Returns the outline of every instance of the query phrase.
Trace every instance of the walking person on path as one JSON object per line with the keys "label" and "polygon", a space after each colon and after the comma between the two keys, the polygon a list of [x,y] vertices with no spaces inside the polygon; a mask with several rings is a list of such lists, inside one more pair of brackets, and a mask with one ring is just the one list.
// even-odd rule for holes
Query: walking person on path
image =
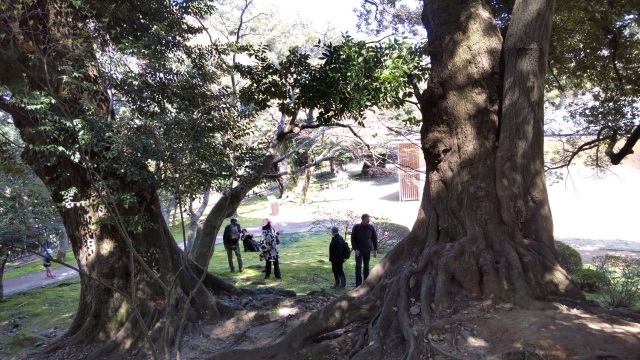
{"label": "walking person on path", "polygon": [[281,273],[279,265],[279,252],[278,247],[279,241],[278,234],[273,227],[269,219],[264,219],[262,223],[262,237],[260,245],[260,260],[266,260],[265,269],[265,279],[269,278],[271,274],[272,263],[276,279],[281,279]]}
{"label": "walking person on path", "polygon": [[331,229],[332,238],[329,247],[329,260],[332,265],[332,271],[334,275],[335,280],[335,284],[330,287],[336,289],[340,288],[344,288],[346,285],[346,279],[343,267],[345,260],[344,252],[345,242],[344,238],[339,234],[339,229],[337,226],[333,226]]}
{"label": "walking person on path", "polygon": [[236,218],[231,218],[230,223],[225,228],[223,235],[223,243],[227,253],[229,267],[231,272],[235,271],[233,260],[233,252],[235,252],[238,264],[239,271],[242,272],[243,270],[243,265],[239,243],[241,231],[241,227]]}
{"label": "walking person on path", "polygon": [[352,248],[355,253],[356,267],[355,271],[356,283],[356,287],[361,285],[363,281],[363,276],[365,281],[369,274],[369,268],[371,251],[373,250],[373,256],[377,258],[378,247],[376,230],[370,223],[370,216],[366,213],[361,216],[361,223],[354,226],[352,230],[351,239]]}
{"label": "walking person on path", "polygon": [[43,258],[43,266],[44,266],[46,270],[46,274],[47,278],[55,278],[51,270],[51,259],[53,258],[51,253],[51,249],[45,249],[44,255]]}

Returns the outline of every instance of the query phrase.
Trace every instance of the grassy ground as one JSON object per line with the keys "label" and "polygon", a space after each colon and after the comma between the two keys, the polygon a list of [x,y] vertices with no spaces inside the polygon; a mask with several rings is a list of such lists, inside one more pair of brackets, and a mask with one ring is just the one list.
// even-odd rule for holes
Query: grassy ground
{"label": "grassy ground", "polygon": [[[226,252],[222,246],[217,246],[209,268],[212,273],[233,283],[242,288],[275,287],[294,291],[298,294],[305,294],[311,291],[323,289],[338,296],[354,286],[354,261],[353,257],[345,263],[345,272],[347,276],[347,288],[343,290],[329,289],[334,282],[328,257],[328,250],[330,235],[325,232],[307,232],[300,233],[282,234],[280,247],[282,280],[277,280],[273,276],[268,280],[263,279],[264,262],[260,262],[258,252],[242,252],[245,269],[242,273],[229,271]],[[32,351],[50,341],[49,335],[62,335],[75,315],[80,288],[79,278],[58,284],[11,296],[0,304],[0,359],[22,359],[28,351]],[[376,258],[371,258],[372,268],[383,255]],[[42,265],[38,263],[37,271],[42,271]]]}
{"label": "grassy ground", "polygon": [[[333,274],[331,270],[331,265],[328,260],[328,249],[330,237],[329,232],[305,232],[301,233],[284,234],[280,235],[281,242],[280,249],[280,264],[283,280],[277,280],[273,276],[265,281],[263,271],[266,263],[259,260],[259,252],[241,252],[245,270],[241,272],[230,272],[225,249],[221,246],[217,246],[209,268],[210,272],[230,281],[239,287],[264,287],[269,286],[292,290],[299,294],[305,294],[311,291],[324,289],[337,295],[342,293],[346,290],[333,290],[329,288],[334,282]],[[344,265],[347,282],[347,291],[354,286],[355,261],[353,255]],[[384,254],[380,254],[377,258],[371,258],[371,268],[375,265]],[[237,271],[237,261],[234,254],[233,260]]]}
{"label": "grassy ground", "polygon": [[45,344],[53,338],[62,335],[70,324],[77,308],[80,287],[79,278],[50,287],[36,289],[28,292],[11,296],[0,303],[0,358],[7,359],[20,359]]}

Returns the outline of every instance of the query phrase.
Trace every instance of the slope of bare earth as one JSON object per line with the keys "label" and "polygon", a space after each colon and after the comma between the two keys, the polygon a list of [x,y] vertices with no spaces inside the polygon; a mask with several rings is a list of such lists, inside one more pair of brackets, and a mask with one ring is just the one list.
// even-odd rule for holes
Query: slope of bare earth
{"label": "slope of bare earth", "polygon": [[[535,359],[558,360],[606,360],[640,360],[640,314],[625,313],[613,313],[607,309],[587,307],[583,309],[556,303],[548,310],[526,310],[515,308],[509,304],[498,304],[489,299],[483,302],[460,303],[449,309],[438,310],[437,315],[438,322],[426,329],[418,313],[410,315],[414,332],[420,341],[430,345],[419,355],[419,359],[475,359],[514,360]],[[219,352],[236,348],[252,348],[270,344],[278,340],[287,329],[309,316],[311,312],[330,300],[330,295],[322,293],[294,298],[269,298],[269,306],[264,308],[265,299],[260,299],[243,314],[220,324],[199,324],[196,330],[182,340],[186,344],[181,355],[186,359],[200,359]],[[292,357],[292,359],[346,359],[367,324],[358,323],[320,337],[309,349]],[[389,339],[384,348],[390,353],[384,359],[402,359],[402,343],[395,343]]]}

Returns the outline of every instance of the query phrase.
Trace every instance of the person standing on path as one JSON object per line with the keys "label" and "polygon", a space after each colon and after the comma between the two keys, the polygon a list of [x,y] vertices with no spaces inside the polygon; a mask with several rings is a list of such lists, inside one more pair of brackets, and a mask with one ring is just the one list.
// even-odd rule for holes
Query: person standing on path
{"label": "person standing on path", "polygon": [[47,278],[55,278],[51,270],[51,265],[52,253],[51,249],[45,249],[44,255],[43,258],[43,266],[44,266],[46,270],[46,274]]}
{"label": "person standing on path", "polygon": [[331,229],[332,238],[329,247],[329,260],[332,265],[332,271],[334,275],[335,280],[335,284],[331,288],[337,289],[338,288],[344,288],[346,285],[346,279],[345,274],[343,268],[344,260],[344,251],[345,241],[343,237],[339,234],[339,229],[337,226],[333,226]]}
{"label": "person standing on path", "polygon": [[231,273],[235,271],[233,260],[233,252],[235,252],[238,264],[239,271],[242,272],[243,270],[243,264],[240,249],[239,243],[241,230],[241,227],[236,218],[231,218],[230,223],[225,228],[223,235],[223,243],[227,253],[229,266]]}
{"label": "person standing on path", "polygon": [[265,269],[265,279],[269,278],[271,274],[272,263],[276,279],[281,279],[281,273],[279,265],[279,252],[278,247],[279,241],[278,234],[272,226],[269,219],[264,219],[262,223],[262,237],[260,245],[260,260],[266,260]]}
{"label": "person standing on path", "polygon": [[361,285],[363,281],[363,276],[365,281],[369,274],[369,267],[371,251],[373,250],[373,256],[377,258],[378,247],[376,230],[370,223],[370,218],[368,214],[363,214],[361,217],[361,223],[354,226],[352,230],[351,239],[352,248],[355,253],[356,267],[355,271],[356,283],[356,287]]}

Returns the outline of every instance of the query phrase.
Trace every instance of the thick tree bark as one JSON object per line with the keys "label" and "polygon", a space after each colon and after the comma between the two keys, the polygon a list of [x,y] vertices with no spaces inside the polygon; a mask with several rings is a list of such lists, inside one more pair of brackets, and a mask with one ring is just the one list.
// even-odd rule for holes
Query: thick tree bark
{"label": "thick tree bark", "polygon": [[[358,343],[351,355],[358,359],[384,358],[385,347],[392,348],[397,338],[404,339],[405,359],[416,358],[420,347],[425,346],[420,337],[433,321],[433,310],[443,309],[462,299],[491,299],[533,308],[547,305],[542,301],[551,295],[581,298],[581,294],[558,264],[554,248],[552,222],[543,175],[542,130],[542,96],[548,39],[554,4],[552,0],[535,2],[517,1],[505,44],[486,3],[479,0],[424,0],[423,22],[427,28],[431,69],[427,90],[420,96],[423,120],[421,139],[428,175],[418,216],[410,234],[388,253],[361,287],[332,302],[292,330],[279,343],[256,351],[242,350],[218,355],[212,359],[288,358],[292,352],[298,352],[320,335],[362,319],[371,319],[365,340]],[[420,304],[422,323],[410,321],[411,298]],[[504,55],[504,69],[500,66]]]}
{"label": "thick tree bark", "polygon": [[[159,200],[154,191],[150,190],[135,194],[136,202],[127,206],[108,202],[100,207],[82,205],[67,207],[61,211],[61,216],[69,237],[81,274],[81,290],[78,311],[63,341],[56,344],[53,349],[73,343],[86,343],[97,342],[106,343],[100,351],[121,350],[138,343],[142,338],[140,320],[134,316],[133,305],[137,308],[147,328],[151,329],[166,317],[174,320],[185,307],[191,314],[190,319],[202,317],[217,318],[231,315],[233,311],[231,307],[219,302],[202,286],[198,286],[198,278],[173,239],[163,218]],[[50,189],[54,203],[64,202],[62,192],[72,188],[77,189],[73,201],[95,203],[106,199],[95,191],[99,186],[84,167],[61,155],[55,162],[57,166],[51,166],[42,154],[27,148],[23,154],[23,158]],[[13,112],[13,118],[26,143],[36,145],[45,145],[48,140],[45,136],[32,136],[40,131],[27,125],[36,120],[22,117],[19,112]],[[127,231],[124,224],[117,221],[134,218],[144,218],[143,230],[138,232]],[[172,334],[176,331],[174,322],[168,321]],[[154,340],[158,339],[157,328]]]}
{"label": "thick tree bark", "polygon": [[[81,275],[81,289],[78,311],[65,337],[52,346],[51,350],[73,344],[103,343],[94,356],[138,346],[141,340],[150,340],[157,345],[161,339],[167,349],[177,330],[176,321],[183,310],[189,312],[187,319],[216,318],[231,315],[234,309],[219,301],[198,282],[203,271],[189,264],[172,237],[163,216],[156,191],[151,184],[134,183],[104,155],[101,149],[84,146],[73,124],[76,119],[102,121],[106,127],[114,115],[104,86],[105,82],[95,64],[94,45],[90,37],[75,33],[77,24],[83,24],[86,19],[71,19],[61,10],[68,10],[69,2],[37,1],[27,3],[22,7],[8,7],[16,17],[13,23],[6,17],[0,20],[2,30],[13,33],[0,41],[4,51],[0,60],[3,84],[17,85],[11,101],[4,97],[0,98],[0,110],[9,113],[26,146],[22,154],[23,161],[30,166],[47,187],[55,203],[64,204],[65,192],[71,193],[73,203],[60,211]],[[29,101],[36,97],[35,92],[55,99],[45,111],[33,110]],[[131,192],[127,205],[117,201],[111,192],[114,188]],[[62,82],[68,68],[82,77],[70,83]],[[206,276],[205,282],[221,285],[214,277]],[[142,164],[134,170],[142,174],[149,170]],[[127,224],[131,220],[138,225],[135,230]],[[82,12],[71,9],[70,14],[81,16]],[[236,288],[227,284],[224,288],[232,291]]]}

